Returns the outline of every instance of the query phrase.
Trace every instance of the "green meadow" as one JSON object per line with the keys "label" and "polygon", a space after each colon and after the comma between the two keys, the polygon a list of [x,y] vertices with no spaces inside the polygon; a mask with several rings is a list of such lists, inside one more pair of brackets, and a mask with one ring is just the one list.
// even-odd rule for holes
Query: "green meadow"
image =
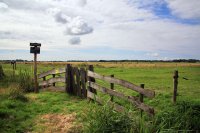
{"label": "green meadow", "polygon": [[[94,72],[104,75],[109,75],[114,74],[115,77],[129,81],[139,86],[141,84],[145,84],[145,88],[154,90],[156,94],[155,98],[151,99],[145,98],[144,102],[155,109],[155,117],[150,117],[143,112],[144,116],[140,119],[140,111],[130,106],[124,101],[114,98],[115,101],[121,104],[127,104],[127,111],[129,112],[134,111],[132,118],[126,118],[127,114],[119,114],[106,105],[102,106],[99,105],[94,102],[90,102],[86,99],[82,99],[59,91],[45,90],[40,90],[40,93],[36,94],[32,92],[25,92],[18,89],[28,78],[21,78],[23,75],[31,77],[33,72],[32,64],[17,64],[17,69],[14,77],[12,68],[10,64],[2,64],[3,69],[5,74],[4,78],[0,80],[0,133],[15,132],[94,132],[152,132],[200,132],[200,97],[200,64],[179,65],[171,63],[166,66],[162,64],[156,63],[152,66],[139,64],[141,66],[120,63],[113,65],[106,65],[102,63],[96,63],[94,66]],[[179,76],[178,89],[177,104],[172,104],[173,88],[173,76],[174,70],[179,70]],[[38,73],[44,72],[53,68],[65,67],[65,64],[50,64],[40,63],[38,66]],[[115,84],[115,89],[125,93],[126,94],[138,96],[138,94],[134,92],[116,85]],[[95,81],[105,87],[109,87],[110,84],[97,80]],[[88,63],[76,63],[72,65],[82,67],[87,66]],[[99,96],[106,100],[109,100],[109,96],[105,96],[97,91]],[[68,127],[64,127],[63,123],[68,123]],[[27,71],[26,75],[23,71]]]}

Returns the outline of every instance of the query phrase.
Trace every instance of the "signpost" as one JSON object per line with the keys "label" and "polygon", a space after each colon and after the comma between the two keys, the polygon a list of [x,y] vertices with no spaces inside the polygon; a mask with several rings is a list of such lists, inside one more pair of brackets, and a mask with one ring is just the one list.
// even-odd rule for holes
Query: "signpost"
{"label": "signpost", "polygon": [[30,43],[30,53],[33,53],[34,55],[34,78],[35,90],[34,88],[35,93],[38,93],[39,92],[37,80],[37,54],[40,54],[40,50],[41,44],[39,43]]}

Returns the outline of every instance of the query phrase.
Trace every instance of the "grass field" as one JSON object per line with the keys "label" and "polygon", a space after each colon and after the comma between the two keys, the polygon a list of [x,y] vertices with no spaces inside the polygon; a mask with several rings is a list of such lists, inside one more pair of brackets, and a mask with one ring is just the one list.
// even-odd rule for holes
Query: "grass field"
{"label": "grass field", "polygon": [[[199,131],[200,119],[200,100],[199,96],[200,92],[200,63],[132,63],[128,62],[120,63],[96,63],[71,63],[74,65],[82,67],[92,64],[94,65],[95,72],[105,75],[110,75],[114,73],[115,77],[129,81],[137,85],[144,83],[146,88],[154,90],[157,96],[153,99],[149,99],[145,98],[145,102],[155,108],[156,114],[155,118],[150,119],[146,116],[148,122],[151,121],[156,127],[157,131],[166,131],[172,132],[180,130],[188,131],[191,130]],[[11,64],[2,64],[6,77],[5,79],[1,80],[0,85],[0,132],[71,132],[86,132],[83,125],[87,124],[85,117],[94,103],[90,103],[86,100],[80,99],[78,97],[72,96],[62,92],[42,91],[38,94],[30,93],[26,93],[25,96],[28,100],[27,101],[12,99],[9,96],[9,90],[16,87],[17,81],[13,80]],[[172,105],[173,79],[173,74],[174,70],[179,70],[179,79],[178,90],[177,105]],[[46,71],[54,68],[64,67],[65,63],[40,63],[38,66],[38,73]],[[16,75],[18,75],[20,69],[32,72],[32,64],[24,64],[22,63],[17,65]],[[118,86],[114,86],[118,89],[127,93],[132,93]],[[106,86],[110,85],[97,80],[102,85]],[[63,127],[63,123],[68,123],[67,127]],[[144,132],[144,130],[139,130],[140,132]],[[177,119],[177,122],[173,121]]]}

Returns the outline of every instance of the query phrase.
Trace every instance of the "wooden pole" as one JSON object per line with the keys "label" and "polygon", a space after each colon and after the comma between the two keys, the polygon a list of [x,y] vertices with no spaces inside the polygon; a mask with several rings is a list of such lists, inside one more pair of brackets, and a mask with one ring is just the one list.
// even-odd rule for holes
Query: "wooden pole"
{"label": "wooden pole", "polygon": [[86,83],[86,72],[84,68],[80,68],[81,84],[82,88],[82,94],[83,98],[87,98],[87,94]]}
{"label": "wooden pole", "polygon": [[[114,83],[110,83],[110,87],[113,91],[114,89]],[[111,94],[111,100],[113,103],[113,96]],[[111,77],[114,77],[114,74],[112,74]]]}
{"label": "wooden pole", "polygon": [[174,85],[173,90],[174,88],[173,93],[173,102],[175,105],[176,101],[177,92],[178,84],[178,70],[176,70],[174,71],[173,82]]}
{"label": "wooden pole", "polygon": [[[140,93],[140,102],[143,103],[144,101],[144,95]],[[141,84],[140,87],[144,89],[144,84]],[[143,115],[143,110],[141,110],[141,118]]]}
{"label": "wooden pole", "polygon": [[34,53],[34,76],[35,90],[34,89],[35,93],[38,93],[39,92],[38,88],[37,77],[37,55],[38,54]]}

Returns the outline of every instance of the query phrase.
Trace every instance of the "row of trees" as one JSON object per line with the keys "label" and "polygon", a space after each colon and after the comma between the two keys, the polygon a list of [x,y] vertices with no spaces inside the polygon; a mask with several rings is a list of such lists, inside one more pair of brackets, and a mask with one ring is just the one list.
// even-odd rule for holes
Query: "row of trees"
{"label": "row of trees", "polygon": [[[200,60],[194,59],[176,59],[172,60],[75,60],[59,61],[44,61],[47,62],[186,62],[193,63],[200,62]],[[29,60],[27,60],[18,59],[14,61],[19,62],[33,62],[33,60],[27,61]],[[8,63],[14,60],[0,60],[0,62],[8,62]]]}

